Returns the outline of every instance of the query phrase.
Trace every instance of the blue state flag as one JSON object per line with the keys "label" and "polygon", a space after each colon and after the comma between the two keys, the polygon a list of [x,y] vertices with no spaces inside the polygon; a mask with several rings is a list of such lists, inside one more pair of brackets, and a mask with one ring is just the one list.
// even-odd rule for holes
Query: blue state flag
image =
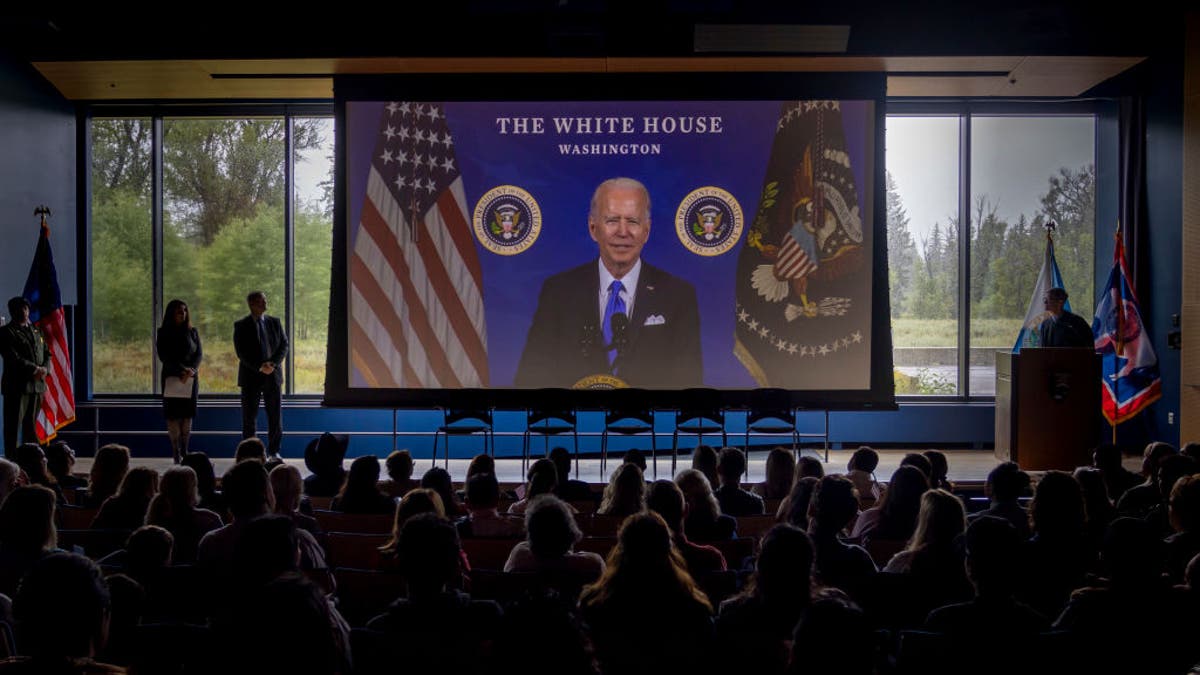
{"label": "blue state flag", "polygon": [[1156,354],[1141,319],[1138,300],[1128,273],[1123,244],[1118,233],[1114,254],[1114,262],[1105,288],[1098,302],[1092,327],[1095,348],[1102,356],[1102,412],[1111,426],[1132,418],[1161,397],[1161,378]]}
{"label": "blue state flag", "polygon": [[[1022,327],[1011,352],[1018,354],[1023,347],[1040,347],[1038,326],[1051,315],[1044,307],[1044,297],[1051,288],[1063,288],[1064,284],[1062,276],[1056,262],[1052,238],[1048,234],[1043,263]],[[1069,300],[1064,303],[1064,312],[1071,312]]]}

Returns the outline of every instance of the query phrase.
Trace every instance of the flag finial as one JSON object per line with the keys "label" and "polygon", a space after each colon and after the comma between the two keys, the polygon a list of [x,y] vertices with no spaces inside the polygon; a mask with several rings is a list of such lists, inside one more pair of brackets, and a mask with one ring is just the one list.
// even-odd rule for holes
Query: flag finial
{"label": "flag finial", "polygon": [[1052,241],[1052,236],[1057,228],[1057,224],[1052,220],[1048,220],[1042,225],[1046,231],[1046,236],[1048,241]]}

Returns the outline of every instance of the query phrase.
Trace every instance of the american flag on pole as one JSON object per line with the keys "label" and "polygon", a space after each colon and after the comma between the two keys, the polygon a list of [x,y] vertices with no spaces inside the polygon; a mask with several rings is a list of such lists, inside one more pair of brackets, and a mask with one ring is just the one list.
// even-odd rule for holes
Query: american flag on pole
{"label": "american flag on pole", "polygon": [[30,303],[30,321],[37,326],[46,343],[50,356],[46,380],[47,390],[43,398],[42,406],[36,418],[35,427],[39,442],[44,443],[54,438],[59,429],[75,420],[75,405],[72,382],[72,369],[60,292],[49,239],[49,226],[43,216],[40,235],[32,264],[23,293],[24,298]]}
{"label": "american flag on pole", "polygon": [[385,106],[367,183],[367,189],[350,262],[351,371],[372,387],[427,388],[485,387],[489,380],[481,272],[453,142],[442,104],[423,102],[391,102]]}
{"label": "american flag on pole", "polygon": [[1102,404],[1103,414],[1111,425],[1115,426],[1135,416],[1162,396],[1161,388],[1162,384],[1157,357],[1141,320],[1138,300],[1129,275],[1122,238],[1117,231],[1113,265],[1105,289],[1098,302],[1092,327],[1095,348],[1102,356]]}

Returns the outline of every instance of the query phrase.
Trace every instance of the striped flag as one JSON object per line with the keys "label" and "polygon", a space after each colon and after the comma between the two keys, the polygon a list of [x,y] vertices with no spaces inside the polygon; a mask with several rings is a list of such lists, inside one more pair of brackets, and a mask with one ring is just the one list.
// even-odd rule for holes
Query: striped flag
{"label": "striped flag", "polygon": [[1114,426],[1133,417],[1161,397],[1161,378],[1156,354],[1141,319],[1139,305],[1128,271],[1122,239],[1118,231],[1114,252],[1114,262],[1105,289],[1098,302],[1092,327],[1095,348],[1102,356],[1102,406],[1104,417]]}
{"label": "striped flag", "polygon": [[49,226],[43,217],[40,234],[32,265],[22,294],[30,304],[30,321],[38,327],[46,343],[50,356],[46,380],[47,390],[43,398],[42,406],[36,418],[35,427],[39,442],[44,443],[54,438],[58,430],[75,420],[75,405],[72,381],[72,372],[63,307],[49,237]]}
{"label": "striped flag", "polygon": [[489,380],[481,272],[453,142],[441,103],[393,102],[385,106],[367,183],[366,195],[350,261],[350,300],[352,384],[356,375],[370,387],[427,388],[485,387]]}
{"label": "striped flag", "polygon": [[[1019,353],[1022,347],[1036,348],[1042,346],[1038,343],[1039,335],[1039,325],[1051,316],[1044,306],[1044,297],[1051,288],[1064,288],[1064,283],[1055,258],[1053,240],[1048,232],[1042,268],[1039,274],[1022,327],[1011,352]],[[1071,312],[1069,301],[1064,301],[1064,312]]]}

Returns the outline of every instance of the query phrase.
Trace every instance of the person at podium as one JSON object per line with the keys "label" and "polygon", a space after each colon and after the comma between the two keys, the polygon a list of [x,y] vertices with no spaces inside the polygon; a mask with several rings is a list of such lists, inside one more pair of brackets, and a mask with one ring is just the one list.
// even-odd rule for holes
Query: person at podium
{"label": "person at podium", "polygon": [[1048,290],[1043,299],[1045,311],[1051,315],[1038,326],[1039,347],[1050,347],[1091,348],[1095,344],[1090,324],[1083,318],[1066,310],[1064,306],[1068,298],[1067,292],[1060,286]]}

